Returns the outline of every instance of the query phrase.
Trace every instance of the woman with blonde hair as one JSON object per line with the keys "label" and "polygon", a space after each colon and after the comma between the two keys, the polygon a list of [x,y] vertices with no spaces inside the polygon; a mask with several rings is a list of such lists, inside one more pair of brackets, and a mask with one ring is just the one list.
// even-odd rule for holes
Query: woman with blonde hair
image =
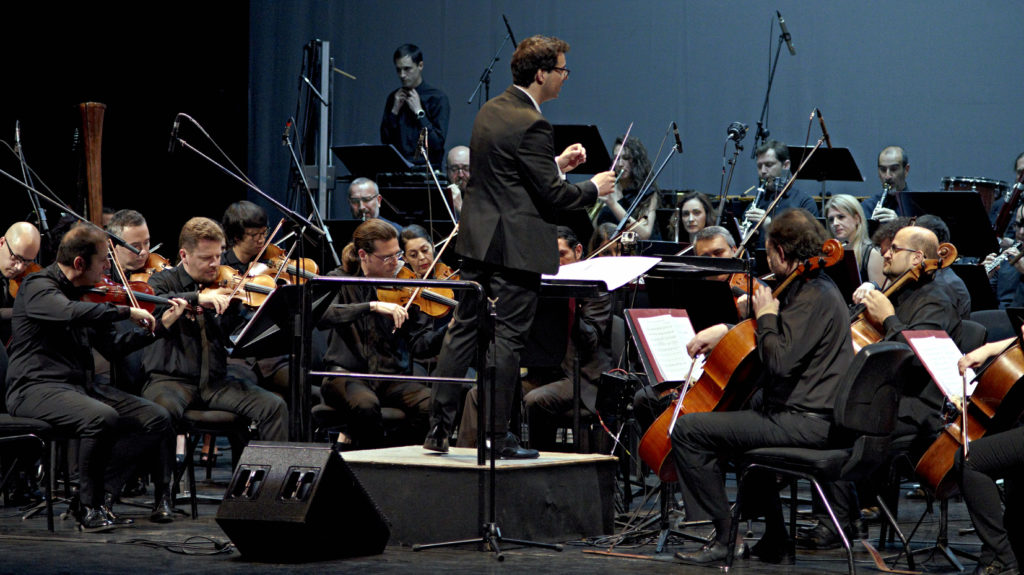
{"label": "woman with blonde hair", "polygon": [[856,259],[862,281],[871,281],[880,286],[884,278],[882,273],[883,259],[881,253],[870,241],[864,213],[859,202],[855,197],[844,194],[831,196],[825,207],[825,212],[829,230],[836,239],[843,242],[844,246],[852,251]]}

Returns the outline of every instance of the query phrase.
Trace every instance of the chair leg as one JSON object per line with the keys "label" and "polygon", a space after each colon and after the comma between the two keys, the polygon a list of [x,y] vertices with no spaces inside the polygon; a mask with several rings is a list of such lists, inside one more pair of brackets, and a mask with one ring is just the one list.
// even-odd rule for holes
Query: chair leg
{"label": "chair leg", "polygon": [[52,454],[55,449],[51,441],[46,441],[44,444],[44,452],[42,458],[44,468],[47,523],[47,528],[51,533],[55,531],[53,507],[54,477],[54,468]]}
{"label": "chair leg", "polygon": [[839,522],[819,482],[813,477],[807,476],[806,478],[812,483],[835,528],[847,552],[849,572],[852,575],[856,574],[853,552],[848,538],[843,527]]}

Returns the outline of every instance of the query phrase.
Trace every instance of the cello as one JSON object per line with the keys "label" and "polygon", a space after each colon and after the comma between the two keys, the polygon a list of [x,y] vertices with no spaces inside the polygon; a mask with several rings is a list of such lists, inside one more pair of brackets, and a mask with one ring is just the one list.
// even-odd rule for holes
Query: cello
{"label": "cello", "polygon": [[[933,274],[938,270],[950,266],[956,259],[958,255],[957,250],[952,244],[944,243],[938,246],[939,259],[925,259],[920,264],[909,269],[884,290],[883,294],[889,299],[912,281],[916,282],[925,274]],[[851,332],[855,352],[870,344],[880,342],[884,337],[883,330],[867,318],[864,304],[859,304],[851,311]]]}
{"label": "cello", "polygon": [[944,428],[916,465],[915,472],[924,484],[930,486],[937,498],[945,498],[957,493],[957,482],[952,470],[956,452],[964,448],[964,423],[966,419],[967,444],[986,435],[1008,429],[1020,418],[1024,410],[1024,386],[1016,386],[1024,377],[1024,360],[1019,337],[1013,342],[978,371],[976,388],[965,401],[958,417]]}
{"label": "cello", "polygon": [[[753,382],[761,369],[760,360],[756,351],[756,319],[747,319],[729,330],[708,355],[702,374],[682,396],[680,414],[729,410],[744,404],[753,392]],[[671,449],[669,427],[679,399],[675,400],[655,421],[643,436],[638,449],[640,457],[664,481],[674,481],[679,478],[674,465],[667,464]],[[844,251],[838,240],[830,239],[823,244],[821,255],[804,261],[775,288],[772,295],[777,298],[792,282],[810,271],[834,265],[842,259]]]}

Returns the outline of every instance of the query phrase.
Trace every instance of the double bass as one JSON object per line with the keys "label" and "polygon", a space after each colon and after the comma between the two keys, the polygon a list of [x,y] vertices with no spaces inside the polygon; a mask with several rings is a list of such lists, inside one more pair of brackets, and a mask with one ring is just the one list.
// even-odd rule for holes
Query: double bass
{"label": "double bass", "polygon": [[[753,383],[761,369],[761,363],[756,351],[756,319],[748,319],[731,328],[712,350],[705,363],[702,374],[683,395],[679,414],[728,410],[738,407],[747,401],[754,391]],[[643,437],[638,448],[640,458],[664,481],[677,481],[678,475],[675,466],[668,462],[671,451],[669,428],[678,399],[655,420]],[[842,259],[844,251],[838,240],[828,239],[823,246],[821,255],[803,262],[778,285],[773,292],[773,297],[777,297],[794,281],[810,271],[834,265]]]}

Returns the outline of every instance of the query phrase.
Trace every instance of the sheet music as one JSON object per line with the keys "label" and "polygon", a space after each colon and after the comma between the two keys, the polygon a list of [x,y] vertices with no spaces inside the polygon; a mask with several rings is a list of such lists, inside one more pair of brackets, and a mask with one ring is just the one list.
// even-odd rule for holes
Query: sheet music
{"label": "sheet music", "polygon": [[[946,337],[926,336],[928,337],[907,337],[907,340],[936,383],[947,397],[958,406],[962,406],[963,386],[963,379],[959,372],[957,364],[962,354],[950,337]],[[968,369],[966,374],[968,379],[967,393],[969,397],[977,385],[974,369]]]}
{"label": "sheet music", "polygon": [[[650,350],[651,358],[666,381],[684,381],[689,372],[692,361],[686,350],[686,345],[696,336],[689,318],[666,315],[639,318],[638,322],[643,332]],[[694,369],[691,378],[696,379],[702,372],[703,358],[698,358],[698,364]]]}
{"label": "sheet music", "polygon": [[627,256],[623,257],[599,257],[566,265],[560,266],[558,273],[554,275],[544,274],[542,278],[560,280],[592,280],[603,281],[607,286],[608,291],[614,290],[642,275],[660,262],[662,258],[641,256]]}

